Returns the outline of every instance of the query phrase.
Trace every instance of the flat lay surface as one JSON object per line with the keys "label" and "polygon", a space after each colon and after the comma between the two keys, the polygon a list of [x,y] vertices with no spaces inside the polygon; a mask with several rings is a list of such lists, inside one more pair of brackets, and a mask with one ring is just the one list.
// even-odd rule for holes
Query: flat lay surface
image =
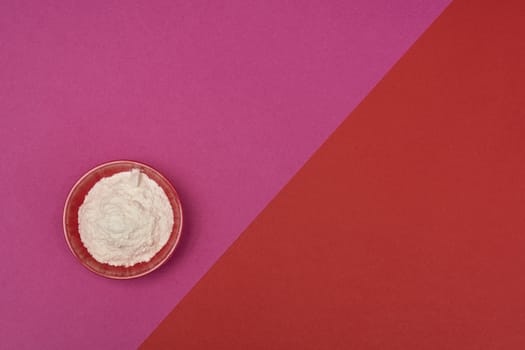
{"label": "flat lay surface", "polygon": [[[435,349],[523,348],[523,282],[520,271],[525,243],[524,201],[524,45],[523,6],[520,1],[490,2],[436,0],[253,2],[94,1],[85,3],[0,1],[0,220],[0,340],[0,348],[32,349],[36,348],[117,349],[151,348],[253,348],[410,348]],[[72,255],[63,234],[62,215],[68,193],[79,178],[98,164],[119,159],[136,159],[154,167],[174,185],[184,206],[183,236],[172,257],[153,273],[126,282],[107,279],[87,271]]]}

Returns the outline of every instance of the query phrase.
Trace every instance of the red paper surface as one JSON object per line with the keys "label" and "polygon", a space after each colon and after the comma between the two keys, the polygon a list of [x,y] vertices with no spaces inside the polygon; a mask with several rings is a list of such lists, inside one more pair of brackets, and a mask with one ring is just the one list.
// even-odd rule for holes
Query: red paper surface
{"label": "red paper surface", "polygon": [[455,1],[274,200],[145,342],[142,349],[180,348],[189,349],[525,349],[525,264],[525,110],[523,81],[525,77],[525,31],[522,2]]}

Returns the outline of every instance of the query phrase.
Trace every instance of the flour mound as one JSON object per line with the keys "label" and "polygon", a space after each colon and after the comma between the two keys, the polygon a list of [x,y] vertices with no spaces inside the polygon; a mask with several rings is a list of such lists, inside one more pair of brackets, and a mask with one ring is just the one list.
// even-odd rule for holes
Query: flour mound
{"label": "flour mound", "polygon": [[78,212],[80,238],[90,254],[99,262],[115,266],[123,266],[128,267],[141,262],[148,262],[166,244],[173,229],[174,219],[172,207],[164,190],[153,180],[135,168],[131,171],[121,172],[99,180],[87,194]]}

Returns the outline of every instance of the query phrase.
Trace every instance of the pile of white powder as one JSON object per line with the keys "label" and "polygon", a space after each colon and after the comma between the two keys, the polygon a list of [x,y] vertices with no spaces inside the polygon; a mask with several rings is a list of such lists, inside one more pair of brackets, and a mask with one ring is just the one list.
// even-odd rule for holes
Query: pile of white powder
{"label": "pile of white powder", "polygon": [[78,212],[80,238],[90,254],[99,262],[115,266],[131,266],[137,263],[149,261],[167,242],[173,229],[174,222],[173,211],[166,193],[156,182],[135,168],[134,170],[123,172],[99,180],[88,193]]}

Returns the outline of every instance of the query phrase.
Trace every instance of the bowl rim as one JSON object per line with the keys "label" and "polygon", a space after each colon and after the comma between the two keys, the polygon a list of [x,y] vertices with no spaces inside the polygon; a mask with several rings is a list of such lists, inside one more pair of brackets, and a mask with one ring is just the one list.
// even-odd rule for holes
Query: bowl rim
{"label": "bowl rim", "polygon": [[[182,235],[183,219],[183,215],[182,204],[178,193],[172,183],[159,171],[150,165],[135,160],[119,159],[121,160],[116,160],[105,162],[94,167],[89,170],[80,177],[71,188],[66,199],[63,210],[62,221],[65,239],[70,251],[81,264],[90,271],[100,276],[110,279],[124,280],[137,278],[149,274],[162,266],[173,254],[180,241]],[[94,269],[85,263],[76,253],[70,242],[69,236],[66,223],[66,213],[72,196],[79,185],[89,176],[98,170],[116,164],[126,164],[135,165],[146,168],[155,173],[166,182],[170,190],[174,193],[174,198],[177,204],[180,218],[180,223],[177,230],[172,230],[170,237],[175,233],[177,235],[176,239],[169,251],[168,254],[155,265],[146,271],[137,274],[126,276],[116,276],[108,275]]]}

